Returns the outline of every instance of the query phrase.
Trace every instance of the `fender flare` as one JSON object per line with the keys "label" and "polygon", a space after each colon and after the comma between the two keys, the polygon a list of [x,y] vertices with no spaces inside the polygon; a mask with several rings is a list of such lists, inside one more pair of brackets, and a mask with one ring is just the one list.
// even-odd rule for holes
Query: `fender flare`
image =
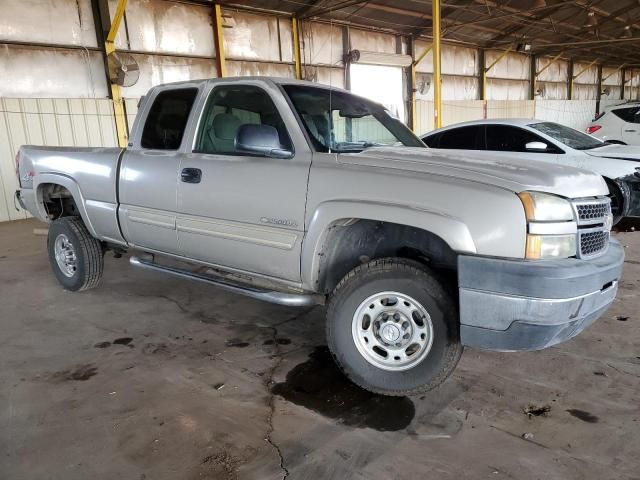
{"label": "fender flare", "polygon": [[40,218],[47,219],[47,214],[44,208],[41,185],[46,184],[55,184],[64,187],[70,192],[82,219],[85,225],[92,236],[98,237],[87,213],[86,208],[85,199],[77,182],[69,176],[58,173],[42,173],[37,175],[37,184],[35,181],[33,187],[36,193],[36,205]]}
{"label": "fender flare", "polygon": [[453,251],[473,254],[477,252],[475,244],[468,228],[460,219],[438,212],[416,207],[409,207],[403,205],[362,200],[334,200],[321,203],[312,214],[309,223],[302,247],[301,266],[301,273],[303,284],[313,288],[319,279],[320,255],[324,240],[331,226],[342,220],[357,219],[387,222],[413,227],[427,231],[441,238]]}

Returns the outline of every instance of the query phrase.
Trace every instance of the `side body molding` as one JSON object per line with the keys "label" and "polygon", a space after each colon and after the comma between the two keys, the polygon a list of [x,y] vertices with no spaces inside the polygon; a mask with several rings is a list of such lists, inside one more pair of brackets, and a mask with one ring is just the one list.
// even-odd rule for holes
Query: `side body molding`
{"label": "side body molding", "polygon": [[460,219],[437,212],[419,208],[396,204],[375,202],[363,200],[335,200],[322,203],[315,210],[308,221],[307,233],[303,242],[301,264],[302,282],[308,288],[313,289],[318,279],[320,263],[320,257],[325,239],[330,227],[334,224],[352,219],[380,221],[409,226],[428,231],[438,236],[448,244],[451,249],[457,252],[473,254],[477,252],[472,236],[468,228]]}

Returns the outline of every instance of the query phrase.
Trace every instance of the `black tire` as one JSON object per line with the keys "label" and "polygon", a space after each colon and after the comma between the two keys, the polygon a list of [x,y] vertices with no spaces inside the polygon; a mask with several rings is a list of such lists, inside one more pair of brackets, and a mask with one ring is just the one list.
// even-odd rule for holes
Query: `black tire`
{"label": "black tire", "polygon": [[[371,261],[357,267],[342,279],[331,296],[327,312],[327,335],[329,347],[337,363],[350,380],[365,389],[375,393],[392,396],[413,395],[429,391],[441,384],[454,370],[463,352],[459,337],[459,323],[457,306],[433,273],[419,263],[404,259],[388,258]],[[433,327],[433,341],[430,352],[421,362],[407,370],[399,371],[387,371],[369,362],[358,350],[352,332],[353,317],[360,304],[372,295],[386,291],[392,291],[410,296],[422,305],[430,316]]]}
{"label": "black tire", "polygon": [[[49,260],[53,271],[58,281],[66,290],[75,291],[87,290],[96,287],[99,283],[103,274],[104,260],[104,250],[100,242],[91,236],[80,217],[70,216],[55,220],[50,225],[48,235],[48,250]],[[55,254],[55,243],[57,238],[63,234],[72,245],[76,258],[76,270],[71,276],[67,276],[58,264]]]}

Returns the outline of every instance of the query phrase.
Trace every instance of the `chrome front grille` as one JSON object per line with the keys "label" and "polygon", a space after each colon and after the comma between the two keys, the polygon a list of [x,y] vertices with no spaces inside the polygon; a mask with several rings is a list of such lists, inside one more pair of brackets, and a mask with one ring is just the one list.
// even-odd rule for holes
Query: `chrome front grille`
{"label": "chrome front grille", "polygon": [[594,230],[588,229],[590,230],[578,231],[579,236],[578,241],[579,245],[580,257],[583,258],[591,257],[598,254],[606,249],[609,242],[610,233],[601,229]]}
{"label": "chrome front grille", "polygon": [[610,227],[611,211],[610,200],[607,196],[595,199],[582,199],[573,201],[573,205],[578,227],[577,238],[578,248],[577,254],[579,258],[588,258],[600,255],[605,252],[608,246],[610,237]]}

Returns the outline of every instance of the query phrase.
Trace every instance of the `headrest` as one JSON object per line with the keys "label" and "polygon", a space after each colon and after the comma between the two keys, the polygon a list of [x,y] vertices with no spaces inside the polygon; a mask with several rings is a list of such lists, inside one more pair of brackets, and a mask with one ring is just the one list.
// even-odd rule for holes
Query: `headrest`
{"label": "headrest", "polygon": [[225,140],[234,140],[237,132],[241,124],[241,122],[235,115],[227,113],[220,113],[215,116],[212,124],[215,137]]}

